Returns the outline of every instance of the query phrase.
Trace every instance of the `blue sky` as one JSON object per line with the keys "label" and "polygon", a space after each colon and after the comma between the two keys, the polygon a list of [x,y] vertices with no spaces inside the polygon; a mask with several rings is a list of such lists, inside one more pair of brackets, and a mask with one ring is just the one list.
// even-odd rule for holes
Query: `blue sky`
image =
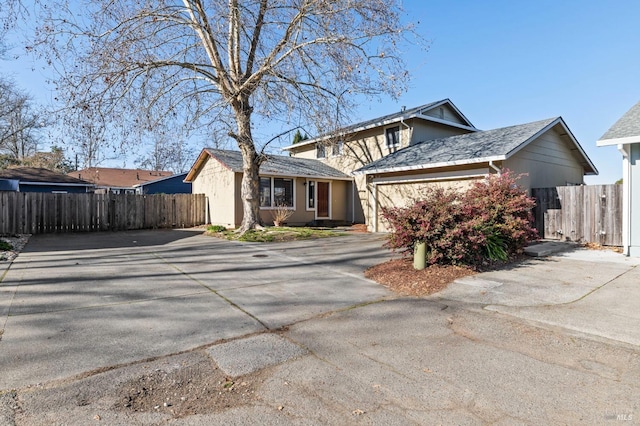
{"label": "blue sky", "polygon": [[[631,0],[611,0],[607,2],[590,0],[483,1],[471,0],[440,1],[426,0],[404,0],[406,16],[419,22],[418,30],[430,43],[429,51],[418,54],[407,52],[405,56],[413,77],[410,90],[397,101],[383,100],[362,105],[353,121],[370,118],[398,110],[402,105],[410,107],[449,97],[475,126],[482,130],[524,123],[561,115],[601,173],[598,177],[587,177],[587,184],[612,183],[621,177],[621,156],[614,147],[597,148],[595,142],[618,118],[640,99],[640,2]],[[24,57],[14,61],[10,56],[0,63],[0,73],[13,75],[19,84],[38,99],[50,99],[44,81],[48,72]],[[119,163],[133,167],[133,158]]]}

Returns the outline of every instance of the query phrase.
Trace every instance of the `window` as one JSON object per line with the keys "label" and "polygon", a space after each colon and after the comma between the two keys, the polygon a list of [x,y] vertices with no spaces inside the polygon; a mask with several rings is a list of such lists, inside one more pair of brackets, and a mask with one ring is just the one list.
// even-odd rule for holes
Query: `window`
{"label": "window", "polygon": [[343,151],[343,141],[339,141],[332,145],[332,156],[337,156],[342,155]]}
{"label": "window", "polygon": [[314,210],[315,208],[315,181],[308,181],[307,186],[307,210]]}
{"label": "window", "polygon": [[318,144],[316,147],[316,158],[325,158],[326,156],[326,149],[325,145],[321,144]]}
{"label": "window", "polygon": [[398,147],[400,144],[400,128],[399,126],[395,126],[393,127],[387,128],[385,131],[387,149],[388,148]]}
{"label": "window", "polygon": [[260,180],[259,189],[260,207],[267,208],[271,208],[281,206],[290,207],[294,207],[294,179],[261,177]]}

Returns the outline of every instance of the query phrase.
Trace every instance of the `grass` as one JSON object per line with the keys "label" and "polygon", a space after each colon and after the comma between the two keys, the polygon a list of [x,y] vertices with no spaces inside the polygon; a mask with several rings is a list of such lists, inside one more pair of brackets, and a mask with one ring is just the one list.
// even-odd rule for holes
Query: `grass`
{"label": "grass", "polygon": [[328,229],[304,227],[266,227],[262,230],[252,230],[248,231],[241,236],[233,230],[226,230],[217,232],[209,229],[206,234],[230,240],[234,240],[246,242],[275,242],[290,241],[342,236],[347,234]]}

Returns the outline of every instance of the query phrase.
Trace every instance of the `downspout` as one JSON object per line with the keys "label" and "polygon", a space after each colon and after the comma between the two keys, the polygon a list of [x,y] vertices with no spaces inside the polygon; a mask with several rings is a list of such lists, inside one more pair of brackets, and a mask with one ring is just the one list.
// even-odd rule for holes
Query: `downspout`
{"label": "downspout", "polygon": [[623,195],[622,220],[623,224],[622,229],[622,237],[623,255],[629,256],[631,231],[630,222],[630,201],[631,191],[630,168],[629,160],[630,154],[628,147],[622,144],[618,144],[617,148],[623,156]]}
{"label": "downspout", "polygon": [[355,194],[356,188],[355,179],[351,181],[352,187],[352,195],[351,199],[352,207],[352,219],[351,223],[354,224],[355,222]]}
{"label": "downspout", "polygon": [[400,123],[408,129],[409,129],[409,142],[407,145],[407,146],[411,144],[412,138],[412,134],[413,128],[404,122],[404,118],[401,118]]}
{"label": "downspout", "polygon": [[494,164],[492,160],[488,163],[491,168],[497,172],[498,176],[500,176],[502,171],[501,169]]}

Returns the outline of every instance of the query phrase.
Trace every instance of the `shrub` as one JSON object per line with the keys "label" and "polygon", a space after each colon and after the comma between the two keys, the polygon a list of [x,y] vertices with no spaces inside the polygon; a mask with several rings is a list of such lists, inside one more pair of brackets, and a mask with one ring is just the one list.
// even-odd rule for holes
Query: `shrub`
{"label": "shrub", "polygon": [[221,225],[210,225],[207,227],[207,231],[212,232],[219,233],[223,232],[227,230],[226,227],[225,227]]}
{"label": "shrub", "polygon": [[464,193],[455,190],[438,187],[427,187],[423,198],[406,208],[382,208],[382,215],[390,224],[391,232],[387,245],[394,250],[398,249],[406,254],[412,254],[416,242],[425,242],[427,249],[427,263],[432,264],[451,264],[478,265],[488,261],[503,261],[516,254],[521,252],[527,243],[537,238],[536,230],[532,228],[532,218],[531,211],[535,203],[516,183],[518,176],[514,178],[508,170],[500,175],[490,175],[486,180],[477,182]]}
{"label": "shrub", "polygon": [[13,246],[8,242],[3,240],[0,240],[0,251],[9,251],[13,250]]}

